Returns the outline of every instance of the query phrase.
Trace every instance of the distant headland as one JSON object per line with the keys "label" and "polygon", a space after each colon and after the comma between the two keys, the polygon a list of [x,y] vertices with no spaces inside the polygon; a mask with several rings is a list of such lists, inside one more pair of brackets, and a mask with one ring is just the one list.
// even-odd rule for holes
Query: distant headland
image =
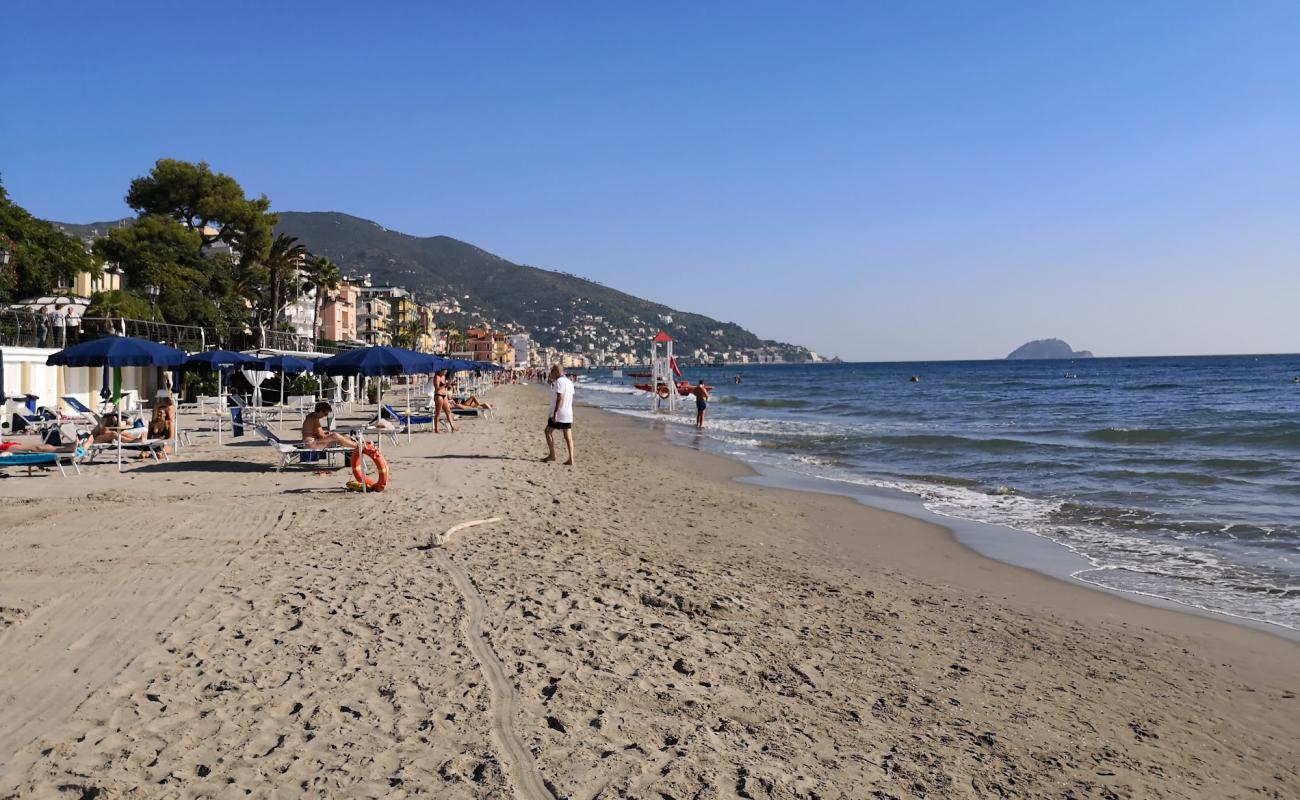
{"label": "distant headland", "polygon": [[1010,360],[1044,359],[1094,358],[1093,353],[1086,350],[1074,351],[1069,344],[1060,339],[1053,338],[1031,341],[1015,349],[1006,358]]}

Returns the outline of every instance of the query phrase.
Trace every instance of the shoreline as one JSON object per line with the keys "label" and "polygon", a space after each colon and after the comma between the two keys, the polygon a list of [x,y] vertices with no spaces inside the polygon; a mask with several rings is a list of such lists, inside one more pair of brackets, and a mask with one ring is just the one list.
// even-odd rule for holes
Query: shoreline
{"label": "shoreline", "polygon": [[1245,628],[1300,644],[1300,632],[1284,625],[1198,606],[1151,593],[1115,588],[1078,577],[1079,573],[1098,569],[1088,559],[1062,543],[1042,535],[998,524],[974,521],[930,511],[916,495],[900,490],[892,490],[830,478],[806,476],[795,473],[780,475],[781,470],[745,463],[756,475],[736,477],[739,482],[812,493],[845,496],[873,509],[898,513],[947,530],[955,544],[975,554],[1007,566],[1021,568],[1067,584],[1127,600],[1141,606],[1166,610]]}
{"label": "shoreline", "polygon": [[[1094,584],[1071,577],[1054,556],[1066,554],[1084,565],[1087,561],[1059,543],[1045,537],[1005,526],[947,517],[925,509],[918,497],[899,491],[906,498],[900,503],[879,502],[884,492],[861,491],[872,487],[853,485],[843,491],[834,491],[830,485],[838,481],[790,473],[786,478],[772,476],[776,469],[750,463],[737,456],[675,442],[663,422],[644,419],[593,405],[578,403],[587,412],[597,412],[613,427],[623,429],[623,435],[636,431],[655,434],[663,446],[719,460],[732,466],[722,470],[728,481],[762,490],[828,497],[879,513],[904,517],[930,529],[964,556],[1092,595],[1133,607],[1135,617],[1142,618],[1145,612],[1153,612],[1162,621],[1185,618],[1185,623],[1172,625],[1181,634],[1203,623],[1268,637],[1300,649],[1300,633],[1269,623],[1196,607],[1158,597],[1144,597],[1136,593]],[[958,534],[963,528],[969,531],[982,529],[993,531],[1000,541],[981,548]],[[1024,559],[1010,551],[1027,544],[1037,550],[1041,557]],[[1145,621],[1148,626],[1158,630],[1157,623]],[[944,561],[960,557],[944,554]],[[1001,557],[990,553],[994,550],[1002,550]],[[803,485],[795,483],[804,478]]]}
{"label": "shoreline", "polygon": [[345,476],[268,472],[269,451],[255,444],[216,444],[200,431],[189,454],[166,465],[94,468],[81,478],[8,479],[13,511],[0,550],[0,696],[15,724],[0,736],[0,797],[42,795],[64,785],[109,796],[291,793],[318,797],[428,793],[454,797],[857,797],[868,796],[1189,798],[1300,794],[1297,645],[1241,626],[1147,606],[994,561],[967,550],[941,527],[838,497],[736,482],[746,465],[724,455],[681,448],[634,419],[578,409],[578,468],[539,463],[546,398],[537,387],[503,387],[489,395],[499,410],[451,435],[417,434],[411,444],[385,448],[393,475],[387,492],[366,497],[341,491]]}
{"label": "shoreline", "polygon": [[[740,454],[722,452],[716,441],[708,448],[673,440],[684,436],[689,432],[669,430],[665,421],[650,420],[648,424],[661,426],[660,434],[665,443],[685,450],[704,451],[735,461],[740,469],[734,477],[738,482],[789,490],[851,498],[865,507],[900,514],[946,530],[955,544],[975,554],[1005,565],[1023,568],[1070,585],[1125,599],[1142,606],[1172,611],[1243,627],[1300,644],[1300,631],[1284,624],[1198,605],[1154,593],[1114,587],[1077,576],[1100,569],[1091,559],[1064,543],[1048,536],[993,522],[984,522],[932,511],[917,494],[844,478],[810,475],[759,462],[748,461]],[[596,405],[582,404],[587,408],[622,419],[648,423],[645,418]]]}

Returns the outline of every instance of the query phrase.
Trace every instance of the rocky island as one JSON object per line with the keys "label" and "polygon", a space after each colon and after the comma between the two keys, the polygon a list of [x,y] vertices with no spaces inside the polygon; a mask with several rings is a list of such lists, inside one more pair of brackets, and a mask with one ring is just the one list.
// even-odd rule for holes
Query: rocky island
{"label": "rocky island", "polygon": [[1010,360],[1092,358],[1094,354],[1086,350],[1074,351],[1069,344],[1060,339],[1053,338],[1031,341],[1012,351],[1006,358]]}

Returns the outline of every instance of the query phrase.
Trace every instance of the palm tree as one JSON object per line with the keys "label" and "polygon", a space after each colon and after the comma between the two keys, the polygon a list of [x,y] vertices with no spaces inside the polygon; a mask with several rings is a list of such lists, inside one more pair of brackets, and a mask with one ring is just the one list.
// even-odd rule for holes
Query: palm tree
{"label": "palm tree", "polygon": [[272,327],[276,326],[280,303],[280,292],[285,276],[290,275],[301,262],[306,253],[306,248],[294,237],[282,233],[277,236],[270,246],[265,261],[265,266],[269,274],[269,281],[271,288],[271,313],[275,316],[269,321]]}
{"label": "palm tree", "polygon": [[303,286],[303,291],[315,291],[312,337],[317,338],[319,334],[319,315],[323,302],[324,292],[336,290],[339,286],[342,277],[338,266],[327,257],[323,256],[308,258],[305,273],[306,280]]}

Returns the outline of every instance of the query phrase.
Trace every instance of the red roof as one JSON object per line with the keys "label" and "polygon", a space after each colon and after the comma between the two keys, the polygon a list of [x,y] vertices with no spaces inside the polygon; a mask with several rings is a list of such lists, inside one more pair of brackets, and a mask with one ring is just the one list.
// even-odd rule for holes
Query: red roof
{"label": "red roof", "polygon": [[656,343],[667,342],[673,341],[672,337],[665,332],[661,331],[651,340]]}

